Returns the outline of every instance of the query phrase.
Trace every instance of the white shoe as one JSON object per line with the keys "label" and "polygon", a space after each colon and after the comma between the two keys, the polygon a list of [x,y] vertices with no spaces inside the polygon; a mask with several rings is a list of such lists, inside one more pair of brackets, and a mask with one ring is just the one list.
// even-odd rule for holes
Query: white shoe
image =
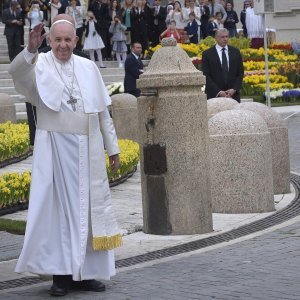
{"label": "white shoe", "polygon": [[124,68],[123,63],[119,63],[118,66],[119,68],[123,68],[123,66]]}

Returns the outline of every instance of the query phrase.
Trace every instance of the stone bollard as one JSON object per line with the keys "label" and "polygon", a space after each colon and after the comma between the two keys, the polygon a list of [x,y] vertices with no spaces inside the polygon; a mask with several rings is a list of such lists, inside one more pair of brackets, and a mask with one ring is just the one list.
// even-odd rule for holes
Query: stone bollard
{"label": "stone bollard", "polygon": [[233,109],[248,110],[256,113],[262,117],[265,121],[267,125],[271,135],[271,141],[273,178],[274,194],[282,194],[290,192],[290,171],[289,148],[288,133],[288,129],[286,125],[278,113],[277,113],[266,105],[259,103],[243,103]]}
{"label": "stone bollard", "polygon": [[274,211],[272,167],[271,150],[271,142],[270,133],[264,120],[257,114],[250,111],[236,110],[228,110],[217,114],[209,120],[209,126],[210,142],[209,147],[211,166],[211,180],[214,185],[211,192],[213,212],[222,213],[256,213]]}
{"label": "stone bollard", "polygon": [[137,101],[136,97],[130,94],[126,94],[120,93],[122,94],[116,94],[111,97],[112,103],[112,116],[114,124],[118,138],[129,139],[138,142],[138,132],[137,109]]}
{"label": "stone bollard", "polygon": [[220,112],[232,109],[239,104],[236,100],[235,100],[231,98],[219,97],[217,98],[212,98],[207,101],[208,119],[209,119],[215,115],[216,114]]}
{"label": "stone bollard", "polygon": [[14,102],[10,97],[8,94],[0,93],[0,123],[3,123],[7,121],[11,121],[12,123],[16,123],[16,110]]}
{"label": "stone bollard", "polygon": [[240,101],[240,103],[244,103],[253,102],[253,98],[241,98]]}
{"label": "stone bollard", "polygon": [[136,82],[142,93],[138,100],[138,113],[141,156],[142,197],[143,201],[144,232],[148,233],[165,235],[172,234],[196,234],[212,232],[212,217],[210,193],[209,162],[207,158],[208,154],[208,140],[207,107],[206,95],[201,92],[201,88],[205,83],[205,77],[193,65],[190,59],[184,51],[176,45],[176,39],[168,38],[162,41],[162,48],[155,52],[146,71]]}

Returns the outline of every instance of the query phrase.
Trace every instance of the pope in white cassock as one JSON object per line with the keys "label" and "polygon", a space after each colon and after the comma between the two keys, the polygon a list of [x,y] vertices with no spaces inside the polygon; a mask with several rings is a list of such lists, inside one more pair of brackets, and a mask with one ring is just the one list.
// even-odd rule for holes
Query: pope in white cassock
{"label": "pope in white cassock", "polygon": [[41,34],[44,25],[37,25],[30,33],[28,46],[11,63],[9,71],[13,78],[16,90],[26,96],[27,100],[37,107],[37,128],[32,169],[32,178],[28,216],[24,245],[16,267],[16,272],[29,272],[37,274],[53,275],[53,284],[49,292],[54,296],[64,296],[70,288],[93,291],[105,291],[105,285],[96,279],[108,280],[115,272],[114,254],[112,249],[121,245],[122,240],[112,208],[105,162],[104,146],[108,153],[112,169],[117,170],[119,162],[119,150],[115,130],[107,109],[111,102],[99,71],[94,62],[72,54],[77,42],[76,31],[73,24],[67,20],[55,21],[50,30],[49,42],[52,49],[49,53],[38,54],[37,50],[45,36]]}

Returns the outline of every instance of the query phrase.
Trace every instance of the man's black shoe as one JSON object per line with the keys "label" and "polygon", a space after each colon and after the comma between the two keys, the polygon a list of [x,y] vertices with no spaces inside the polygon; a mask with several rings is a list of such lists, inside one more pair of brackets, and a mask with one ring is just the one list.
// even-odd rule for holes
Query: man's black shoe
{"label": "man's black shoe", "polygon": [[50,289],[50,294],[53,296],[63,296],[67,294],[72,281],[72,275],[53,275],[53,284]]}
{"label": "man's black shoe", "polygon": [[64,296],[68,293],[68,289],[63,287],[60,287],[56,284],[54,282],[50,289],[50,295],[53,296]]}
{"label": "man's black shoe", "polygon": [[102,292],[106,290],[105,284],[102,283],[102,282],[94,280],[84,280],[82,281],[73,281],[72,284],[72,288],[75,289],[85,291],[87,291]]}

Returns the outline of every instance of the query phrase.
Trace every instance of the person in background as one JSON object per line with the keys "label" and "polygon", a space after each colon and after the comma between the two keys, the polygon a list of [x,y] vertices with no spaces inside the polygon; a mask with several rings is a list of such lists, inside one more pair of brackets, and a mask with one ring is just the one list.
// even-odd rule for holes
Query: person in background
{"label": "person in background", "polygon": [[198,27],[198,31],[197,34],[199,37],[200,33],[200,27],[201,23],[200,21],[201,15],[200,8],[197,6],[195,6],[195,2],[194,0],[190,0],[187,8],[185,8],[184,12],[184,16],[186,24],[185,29],[186,27],[190,21],[190,13],[194,13],[194,17]]}
{"label": "person in background", "polygon": [[214,37],[217,30],[218,30],[218,26],[216,22],[216,19],[212,16],[210,16],[208,22],[207,28],[207,32],[208,36],[210,36]]}
{"label": "person in background", "polygon": [[185,32],[186,30],[189,40],[189,42],[194,44],[198,44],[198,24],[195,19],[195,15],[194,12],[191,12],[189,15],[189,21],[186,27],[185,28]]}
{"label": "person in background", "polygon": [[52,25],[53,21],[53,20],[58,14],[59,9],[63,6],[62,5],[60,1],[61,0],[53,0],[50,2],[51,10],[50,14],[51,22]]}
{"label": "person in background", "polygon": [[[166,30],[166,25],[167,11],[166,7],[161,6],[161,0],[154,0],[154,6],[152,9],[153,22],[152,27],[152,47],[154,47],[158,44],[159,44],[160,35]],[[173,5],[172,8],[173,10]]]}
{"label": "person in background", "polygon": [[81,50],[82,48],[82,37],[84,32],[83,19],[83,13],[82,8],[81,6],[77,6],[77,0],[71,0],[69,6],[67,6],[65,13],[73,17],[75,21],[76,35],[78,37],[78,41],[76,47],[77,49]]}
{"label": "person in background", "polygon": [[226,9],[227,17],[224,23],[224,28],[226,28],[229,32],[229,37],[237,37],[237,30],[236,25],[239,21],[237,14],[233,9],[232,5],[229,1],[226,5]]}
{"label": "person in background", "polygon": [[31,30],[37,25],[43,22],[43,11],[40,10],[39,2],[37,0],[33,0],[31,3],[29,11],[27,15],[28,20],[29,18],[30,24],[30,28]]}
{"label": "person in background", "polygon": [[148,48],[148,34],[147,17],[144,5],[143,0],[138,0],[136,1],[136,5],[133,9],[132,12],[132,31],[134,32],[133,36],[134,38],[133,43],[137,42],[141,44],[142,46],[142,57],[144,57],[145,52]]}
{"label": "person in background", "polygon": [[200,26],[200,30],[201,38],[204,39],[206,38],[208,34],[207,33],[207,28],[208,20],[210,15],[209,8],[206,4],[207,2],[203,0],[199,0],[199,7],[201,16],[200,19],[201,24]]}
{"label": "person in background", "polygon": [[136,81],[139,77],[144,71],[143,68],[143,64],[140,58],[142,51],[142,46],[141,44],[136,42],[136,43],[132,44],[131,48],[131,52],[127,57],[125,63],[125,70],[124,85],[124,89],[125,93],[128,93],[134,95],[135,97],[139,97],[141,92],[136,86]]}
{"label": "person in background", "polygon": [[88,11],[86,19],[84,23],[86,32],[85,35],[85,39],[83,49],[88,51],[90,56],[91,60],[95,62],[95,56],[94,52],[96,51],[98,58],[98,63],[100,68],[105,68],[104,64],[103,63],[101,49],[103,49],[105,46],[100,35],[98,26],[97,25],[97,21],[92,11]]}
{"label": "person in background", "polygon": [[[153,17],[151,8],[149,4],[148,0],[142,0],[145,14],[146,22],[147,31],[147,35],[148,45],[151,44],[152,44],[152,40],[153,24],[154,19]],[[145,60],[147,56],[148,55],[144,55]]]}
{"label": "person in background", "polygon": [[126,27],[122,22],[122,16],[120,15],[116,15],[111,23],[109,30],[109,31],[112,35],[113,47],[113,51],[116,55],[117,60],[119,65],[119,68],[122,68],[125,62],[126,58],[127,49],[126,42],[126,34],[125,36]]}
{"label": "person in background", "polygon": [[246,10],[246,24],[248,36],[251,40],[251,47],[254,48],[259,49],[257,48],[263,47],[264,42],[263,35],[264,37],[264,32],[263,19],[262,15],[256,15],[254,11],[254,5],[253,0],[250,0],[250,5]]}
{"label": "person in background", "polygon": [[217,28],[219,29],[223,29],[224,27],[223,23],[222,22],[222,14],[221,12],[217,12],[215,18],[215,23],[217,24]]}
{"label": "person in background", "polygon": [[207,99],[219,97],[233,98],[238,102],[240,102],[240,94],[239,92],[242,84],[244,73],[244,69],[242,57],[239,50],[236,48],[228,45],[229,34],[227,29],[220,29],[215,33],[216,45],[203,52],[202,61],[202,69],[203,73],[206,77],[206,87],[205,91],[207,95]]}
{"label": "person in background", "polygon": [[10,62],[22,51],[22,41],[24,38],[24,30],[23,26],[24,24],[21,10],[18,9],[19,3],[14,0],[10,2],[10,7],[4,10],[2,16],[2,21],[5,25],[4,31],[4,35],[6,36],[7,43]]}
{"label": "person in background", "polygon": [[170,24],[171,18],[170,11],[172,11],[174,7],[172,6],[174,5],[168,5],[167,8],[167,14],[165,22],[167,26]]}
{"label": "person in background", "polygon": [[[43,22],[44,18],[43,12],[40,8],[39,2],[36,0],[34,0],[31,2],[31,6],[28,13],[27,17],[30,22],[30,31],[37,25]],[[41,45],[41,48],[46,47],[47,45],[45,40],[44,40]],[[45,30],[43,30],[43,35],[45,32]]]}
{"label": "person in background", "polygon": [[219,3],[215,3],[215,0],[208,0],[207,4],[208,8],[209,6],[210,16],[214,16],[217,14],[215,13],[221,12],[223,17],[222,19],[222,23],[224,23],[227,17],[227,14],[224,7],[220,4]]}
{"label": "person in background", "polygon": [[240,14],[240,20],[242,24],[243,34],[244,37],[248,37],[246,23],[246,9],[250,6],[250,2],[247,0],[243,2],[245,3],[244,4],[243,9]]}
{"label": "person in background", "polygon": [[113,0],[110,2],[109,11],[109,16],[111,21],[115,21],[114,20],[116,16],[120,16],[121,10],[120,4],[118,0]]}
{"label": "person in background", "polygon": [[181,36],[180,41],[180,42],[184,42],[184,28],[185,26],[184,21],[184,17],[183,12],[181,7],[181,3],[179,1],[175,1],[174,4],[174,9],[169,13],[170,15],[170,19],[175,20],[176,24],[176,28],[180,35]]}
{"label": "person in background", "polygon": [[180,42],[181,37],[176,28],[176,22],[175,20],[171,20],[169,26],[168,24],[168,28],[160,35],[160,39],[162,39],[166,37],[171,37],[175,38],[177,42]]}
{"label": "person in background", "polygon": [[125,0],[125,1],[121,10],[123,22],[127,29],[126,30],[125,35],[126,33],[126,39],[127,51],[129,54],[130,50],[131,41],[134,40],[132,28],[132,11],[134,6],[133,4],[133,0]]}
{"label": "person in background", "polygon": [[101,37],[105,47],[102,50],[102,55],[105,60],[109,60],[111,53],[111,49],[109,32],[108,31],[110,26],[111,20],[109,14],[109,10],[108,1],[106,0],[95,0],[95,2],[90,4],[88,10],[92,11],[97,21],[97,29]]}

